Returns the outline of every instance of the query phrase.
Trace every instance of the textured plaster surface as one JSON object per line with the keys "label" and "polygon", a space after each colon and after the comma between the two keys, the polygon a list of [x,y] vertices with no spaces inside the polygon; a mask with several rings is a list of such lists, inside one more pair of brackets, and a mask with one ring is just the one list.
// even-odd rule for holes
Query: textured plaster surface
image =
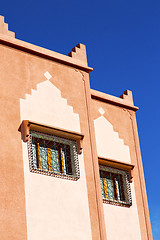
{"label": "textured plaster surface", "polygon": [[[10,239],[15,240],[27,240],[26,207],[26,201],[24,179],[24,175],[23,156],[21,134],[18,130],[21,124],[20,99],[24,99],[26,97],[26,93],[31,95],[31,89],[37,90],[37,85],[45,80],[44,74],[47,71],[53,76],[50,80],[54,85],[57,88],[61,90],[62,98],[67,99],[67,106],[73,106],[74,112],[79,114],[81,131],[85,136],[83,142],[83,152],[86,177],[86,183],[88,191],[88,195],[89,209],[92,233],[92,239],[99,240],[100,235],[99,230],[97,211],[97,205],[95,193],[95,188],[90,141],[89,136],[88,121],[84,85],[84,75],[87,79],[89,74],[82,70],[90,71],[92,70],[85,65],[80,67],[77,59],[75,59],[21,41],[2,34],[0,34],[0,39],[4,42],[0,44],[0,69],[1,73],[0,84],[0,101],[1,105],[0,112],[1,113],[0,126],[1,143],[0,147],[1,151],[1,161],[0,168],[1,172],[0,179],[0,200],[1,204],[0,208],[1,212],[0,217],[0,237],[4,240]],[[6,42],[12,45],[6,47],[5,42]],[[32,53],[28,52],[30,48]],[[57,58],[59,62],[55,62]],[[42,120],[38,119],[38,123]],[[25,117],[30,118],[30,116],[26,116]]]}
{"label": "textured plaster surface", "polygon": [[[0,41],[7,43],[7,45],[11,45],[12,46],[16,49],[22,49],[24,52],[25,55],[25,51],[30,52],[34,54],[33,57],[37,55],[39,56],[40,54],[45,60],[52,58],[53,62],[54,61],[58,60],[58,62],[62,62],[64,65],[75,66],[79,69],[82,69],[88,72],[91,72],[93,69],[87,66],[86,61],[82,61],[81,59],[64,55],[47,49],[31,44],[14,38],[6,35],[2,33],[1,28],[0,30]],[[79,56],[84,55],[84,50],[83,53],[80,53]],[[14,37],[14,32],[13,35]],[[11,33],[12,35],[12,32]]]}
{"label": "textured plaster surface", "polygon": [[[84,86],[84,75],[87,80],[89,75],[83,71],[90,72],[92,69],[83,64],[79,64],[77,59],[71,58],[58,53],[29,44],[0,33],[0,69],[1,73],[0,84],[0,102],[1,106],[0,111],[1,116],[0,123],[0,127],[1,143],[0,148],[1,152],[0,175],[0,213],[0,238],[4,240],[10,239],[15,240],[27,239],[26,226],[26,214],[25,203],[26,199],[24,185],[24,176],[21,133],[17,131],[21,123],[19,99],[24,98],[26,93],[31,95],[31,89],[37,89],[37,84],[44,82],[44,74],[47,70],[53,76],[50,80],[57,88],[61,90],[62,98],[67,99],[67,106],[73,106],[74,112],[79,114],[81,130],[85,137],[83,143],[83,152],[88,192],[88,196],[92,235],[92,240],[99,240],[100,238],[98,221],[94,179],[91,150],[89,137],[88,122]],[[114,102],[120,102],[124,108],[96,100],[93,101],[93,116],[96,120],[99,116],[98,108],[102,107],[105,111],[104,117],[114,126],[114,131],[119,133],[119,139],[124,139],[124,144],[129,146],[131,159],[131,163],[135,165],[134,172],[134,182],[142,239],[147,240],[147,235],[143,205],[140,187],[139,174],[137,168],[137,163],[135,149],[135,145],[132,126],[129,111],[125,109],[124,99],[119,99],[109,95],[107,98]],[[25,144],[23,154],[27,154],[27,149]],[[43,176],[46,180],[49,177]],[[30,118],[26,114],[25,118]],[[80,72],[78,69],[85,70]],[[4,45],[6,41],[8,46]]]}
{"label": "textured plaster surface", "polygon": [[117,160],[128,163],[130,163],[130,160],[129,147],[125,145],[123,139],[120,139],[118,133],[119,132],[115,132],[112,125],[105,117],[102,116],[94,120],[95,128],[96,139],[97,149],[98,156],[110,159]]}
{"label": "textured plaster surface", "polygon": [[[87,240],[92,239],[90,221],[85,172],[83,155],[79,155],[80,173],[80,179],[77,181],[62,179],[54,177],[50,177],[38,174],[32,173],[29,170],[28,154],[27,149],[27,144],[23,142],[23,153],[24,169],[25,183],[26,205],[28,240],[43,239],[50,240],[54,238],[55,240],[68,239],[85,239]],[[26,100],[21,99],[21,120],[26,119],[33,121],[37,121],[48,125],[52,125],[55,127],[63,127],[63,129],[75,131],[80,131],[79,115],[73,112],[73,108],[67,104],[67,100],[61,97],[61,92],[51,83],[48,80],[37,85],[37,90],[31,90],[31,95],[27,95]]]}
{"label": "textured plaster surface", "polygon": [[68,105],[67,103],[67,99],[61,97],[61,93],[59,89],[54,86],[49,80],[47,80],[37,85],[37,90],[31,90],[31,94],[26,94],[26,100],[22,99],[21,100],[21,110],[23,117],[24,120],[30,120],[34,122],[38,122],[42,124],[46,124],[55,127],[73,131],[80,132],[79,115],[73,112],[73,107]]}
{"label": "textured plaster surface", "polygon": [[[131,183],[132,205],[130,208],[119,206],[115,206],[105,203],[103,204],[105,217],[106,229],[108,240],[117,240],[121,239],[126,240],[130,240],[141,239],[141,235],[139,223],[136,200],[135,195],[134,183]],[[95,125],[95,129],[97,148],[98,155],[102,157],[120,161],[130,163],[130,156],[129,147],[125,145],[123,139],[120,139],[117,132],[115,132],[112,125],[105,117],[102,116],[94,120]]]}
{"label": "textured plaster surface", "polygon": [[[129,110],[124,107],[115,106],[114,104],[92,99],[93,117],[95,119],[99,118],[99,114],[98,110],[101,106],[105,111],[104,116],[113,126],[114,127],[114,131],[118,132],[120,138],[124,140],[124,144],[129,146],[130,154],[131,164],[135,165],[134,169],[133,170],[133,176],[135,192],[139,220],[142,240],[144,240],[149,239],[148,235],[147,231],[148,232],[146,224],[146,217],[148,222],[150,222],[149,215],[145,217],[145,213],[144,208],[145,210],[144,202],[142,196],[142,192],[141,181],[143,177],[140,176],[139,171],[138,163],[138,159],[140,156],[140,162],[141,160],[141,156],[140,151],[138,152],[139,156],[138,158],[137,151],[137,146],[135,136],[135,131],[138,139],[138,133],[136,128],[134,132],[135,127],[134,127],[132,115],[133,115],[135,119],[135,113],[131,110]],[[142,176],[144,176],[143,173],[143,168],[142,171]],[[124,101],[123,99],[120,100]],[[149,238],[152,239],[152,237]],[[138,147],[139,149],[139,144]]]}
{"label": "textured plaster surface", "polygon": [[120,239],[127,240],[141,240],[141,234],[137,209],[137,205],[135,195],[134,182],[132,182],[131,185],[132,202],[132,206],[128,208],[129,207],[116,206],[109,204],[103,203],[105,219],[107,235],[107,240],[122,240]]}

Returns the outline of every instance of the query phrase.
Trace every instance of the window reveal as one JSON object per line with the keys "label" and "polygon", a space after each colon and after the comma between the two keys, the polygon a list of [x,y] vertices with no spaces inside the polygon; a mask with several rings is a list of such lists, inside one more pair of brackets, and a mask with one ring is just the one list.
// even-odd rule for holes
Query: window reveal
{"label": "window reveal", "polygon": [[126,205],[130,206],[132,204],[130,187],[129,180],[128,172],[126,171],[113,168],[100,165],[100,178],[102,195],[104,200],[104,202],[120,205]]}
{"label": "window reveal", "polygon": [[78,163],[77,146],[76,141],[48,134],[41,133],[33,131],[30,131],[29,151],[30,163],[30,168],[32,172],[36,172],[49,175],[65,176],[65,178],[70,178],[70,177],[75,179],[79,178],[79,168]]}

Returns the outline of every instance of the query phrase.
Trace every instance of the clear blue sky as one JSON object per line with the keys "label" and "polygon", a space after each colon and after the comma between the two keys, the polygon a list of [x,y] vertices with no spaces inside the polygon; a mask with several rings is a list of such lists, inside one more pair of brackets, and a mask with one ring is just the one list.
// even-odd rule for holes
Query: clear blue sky
{"label": "clear blue sky", "polygon": [[134,101],[136,106],[141,107],[137,113],[137,117],[145,176],[154,240],[160,240],[160,189],[159,185],[160,153],[160,128],[159,124],[160,112],[159,104],[160,70],[160,0],[136,0],[132,1],[126,0],[113,0],[93,1],[83,0],[79,1],[73,0],[55,0],[35,1],[6,0],[1,2],[0,7],[0,15],[5,16],[5,20],[9,25],[9,29],[16,32],[16,38],[62,53],[67,55],[76,44],[80,42],[87,45],[88,62],[90,67],[94,67],[94,71],[90,74],[91,88],[102,91],[119,97],[125,89],[133,90]]}

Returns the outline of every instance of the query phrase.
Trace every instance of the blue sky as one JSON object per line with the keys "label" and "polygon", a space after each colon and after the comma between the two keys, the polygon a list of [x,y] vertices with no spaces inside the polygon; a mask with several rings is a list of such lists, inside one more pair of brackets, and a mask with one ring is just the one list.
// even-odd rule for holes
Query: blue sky
{"label": "blue sky", "polygon": [[137,112],[137,117],[142,155],[149,205],[154,240],[160,240],[160,189],[158,185],[159,181],[160,157],[159,151],[160,149],[160,130],[159,123],[160,111],[159,107],[160,67],[160,0],[136,0],[132,1],[124,0],[113,0],[93,1],[84,0],[78,1],[74,0],[60,0],[56,1],[52,0],[38,1],[29,0],[24,2],[19,0],[6,0],[1,2],[0,9],[0,15],[5,16],[5,20],[9,25],[9,29],[16,32],[16,38],[62,53],[67,55],[76,44],[80,42],[87,45],[88,62],[90,67],[94,67],[94,71],[90,74],[91,88],[102,91],[116,96],[120,96],[124,90],[128,89],[133,91],[135,105],[141,109]]}

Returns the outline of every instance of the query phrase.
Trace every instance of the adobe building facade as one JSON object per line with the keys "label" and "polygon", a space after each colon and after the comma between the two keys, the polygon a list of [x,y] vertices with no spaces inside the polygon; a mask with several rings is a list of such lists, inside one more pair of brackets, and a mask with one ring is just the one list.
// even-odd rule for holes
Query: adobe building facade
{"label": "adobe building facade", "polygon": [[135,113],[138,109],[133,103],[132,92],[128,90],[119,98],[90,89],[89,74],[92,70],[87,63],[86,50],[85,45],[79,44],[66,56],[16,39],[14,34],[8,30],[8,25],[4,22],[4,18],[0,16],[0,99],[1,103],[0,134],[1,138],[0,189],[0,239],[7,240],[53,240],[123,240],[152,240],[152,235],[145,185]]}

